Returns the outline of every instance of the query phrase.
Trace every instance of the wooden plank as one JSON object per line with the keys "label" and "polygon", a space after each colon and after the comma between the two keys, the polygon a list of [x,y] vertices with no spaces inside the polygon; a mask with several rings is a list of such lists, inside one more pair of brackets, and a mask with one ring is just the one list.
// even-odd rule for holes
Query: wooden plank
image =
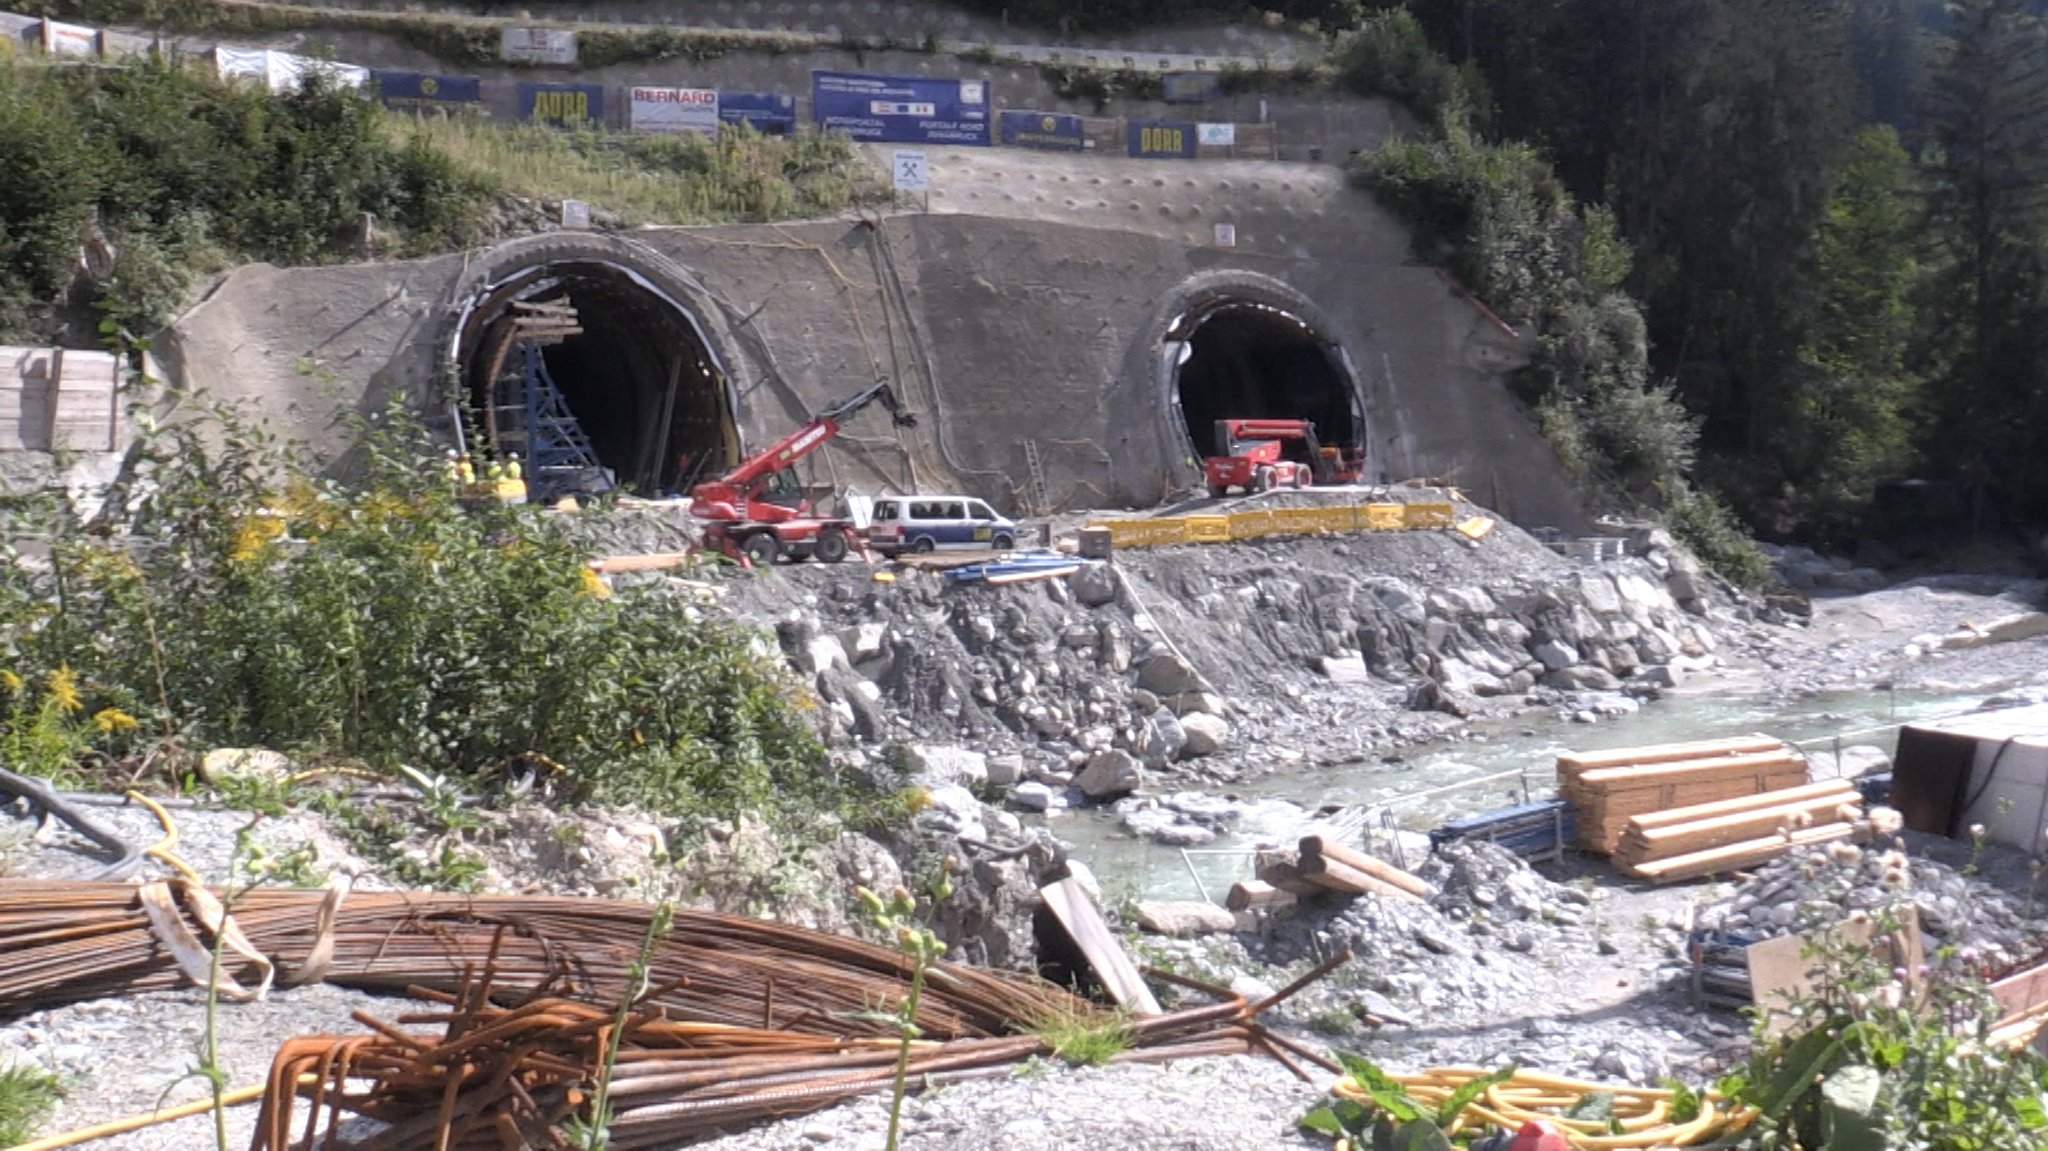
{"label": "wooden plank", "polygon": [[1668,882],[1727,872],[1761,864],[1797,848],[1813,846],[1846,838],[1854,832],[1853,824],[1837,823],[1803,830],[1790,837],[1772,836],[1659,860],[1619,866],[1625,873],[1659,882]]}
{"label": "wooden plank", "polygon": [[1631,765],[1596,769],[1584,772],[1575,779],[1574,786],[1580,788],[1630,788],[1662,782],[1675,782],[1694,778],[1733,777],[1756,772],[1795,768],[1803,772],[1806,767],[1805,758],[1788,749],[1767,752],[1646,765]]}
{"label": "wooden plank", "polygon": [[1397,900],[1420,903],[1420,897],[1400,887],[1326,856],[1304,856],[1299,865],[1300,873],[1311,882],[1327,889],[1350,894],[1373,894]]}
{"label": "wooden plank", "polygon": [[1635,816],[1633,822],[1645,830],[1771,806],[1831,795],[1845,797],[1859,795],[1847,780],[1838,779],[1798,787],[1751,794],[1734,799],[1662,810]]}
{"label": "wooden plank", "polygon": [[[1861,800],[1825,797],[1782,806],[1731,814],[1685,824],[1670,825],[1646,830],[1638,829],[1632,822],[1622,836],[1625,844],[1633,843],[1663,855],[1678,854],[1772,834],[1784,827],[1796,830],[1803,826],[1847,821],[1834,813],[1842,807],[1853,806],[1856,810],[1850,818],[1861,818]],[[1805,825],[1798,822],[1801,815],[1809,817]]]}
{"label": "wooden plank", "polygon": [[2009,1017],[2021,1014],[2048,1003],[2048,965],[2043,965],[2005,977],[1990,985],[1989,992]]}
{"label": "wooden plank", "polygon": [[1313,857],[1330,859],[1396,886],[1421,899],[1428,899],[1434,894],[1427,883],[1410,873],[1363,852],[1348,847],[1327,836],[1309,835],[1301,838],[1298,845],[1304,874],[1314,875],[1308,861]]}
{"label": "wooden plank", "polygon": [[1162,1013],[1160,1005],[1144,982],[1141,974],[1106,923],[1085,890],[1071,877],[1040,888],[1040,894],[1046,905],[1079,949],[1111,998],[1134,1015],[1155,1016]]}
{"label": "wooden plank", "polygon": [[1297,901],[1297,895],[1260,880],[1248,880],[1234,884],[1227,893],[1225,908],[1234,912],[1266,907],[1287,906]]}
{"label": "wooden plank", "polygon": [[1568,753],[1558,757],[1557,764],[1561,774],[1568,770],[1573,774],[1598,768],[1663,763],[1728,755],[1770,751],[1786,747],[1782,740],[1757,734],[1753,736],[1598,751]]}
{"label": "wooden plank", "polygon": [[1325,889],[1303,875],[1296,860],[1275,853],[1260,856],[1257,867],[1258,879],[1279,889],[1298,896],[1317,895]]}
{"label": "wooden plank", "polygon": [[[1745,951],[1754,1002],[1764,1014],[1766,1035],[1782,1035],[1795,1021],[1789,1009],[1800,1000],[1813,998],[1823,965],[1819,957],[1808,954],[1815,941],[1805,933],[1764,940],[1749,946]],[[1822,938],[1846,946],[1871,949],[1908,973],[1907,990],[1917,1001],[1924,990],[1918,972],[1924,960],[1924,944],[1915,907],[1905,906],[1897,932],[1874,940],[1871,920],[1847,921],[1818,933]]]}

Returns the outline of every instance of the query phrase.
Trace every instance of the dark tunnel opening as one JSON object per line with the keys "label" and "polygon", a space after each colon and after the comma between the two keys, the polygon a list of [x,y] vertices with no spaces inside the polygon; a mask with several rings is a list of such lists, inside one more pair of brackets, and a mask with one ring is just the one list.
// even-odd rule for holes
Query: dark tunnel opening
{"label": "dark tunnel opening", "polygon": [[[727,384],[716,358],[682,307],[616,266],[593,263],[555,265],[526,272],[486,290],[465,324],[463,374],[469,442],[497,460],[518,453],[536,498],[615,487],[647,495],[684,492],[697,480],[721,474],[739,462],[740,446]],[[526,345],[534,346],[538,370],[528,369]]]}
{"label": "dark tunnel opening", "polygon": [[[1302,320],[1278,308],[1234,301],[1184,319],[1169,338],[1185,341],[1175,379],[1176,396],[1197,458],[1225,453],[1216,433],[1216,421],[1227,419],[1299,419],[1313,423],[1318,441],[1325,446],[1360,451],[1364,438],[1353,385],[1338,346],[1323,339]],[[1281,445],[1285,457],[1308,463],[1306,446],[1298,441]]]}

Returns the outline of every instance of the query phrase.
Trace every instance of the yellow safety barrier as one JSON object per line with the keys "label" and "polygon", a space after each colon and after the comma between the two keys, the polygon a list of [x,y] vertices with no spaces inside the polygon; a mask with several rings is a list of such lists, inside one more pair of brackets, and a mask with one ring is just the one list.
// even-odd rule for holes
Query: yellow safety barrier
{"label": "yellow safety barrier", "polygon": [[1377,503],[1328,507],[1251,509],[1226,514],[1095,521],[1088,526],[1109,531],[1114,548],[1160,547],[1188,543],[1210,543],[1367,530],[1371,531],[1462,528],[1470,538],[1481,538],[1493,524],[1481,516],[1460,525],[1455,519],[1455,506],[1448,502],[1422,502],[1414,503]]}
{"label": "yellow safety barrier", "polygon": [[1368,530],[1399,530],[1407,525],[1405,518],[1405,505],[1396,503],[1373,503],[1357,508],[1361,521],[1358,526]]}
{"label": "yellow safety barrier", "polygon": [[1404,506],[1404,524],[1410,528],[1449,528],[1454,524],[1455,508],[1451,503],[1409,503]]}

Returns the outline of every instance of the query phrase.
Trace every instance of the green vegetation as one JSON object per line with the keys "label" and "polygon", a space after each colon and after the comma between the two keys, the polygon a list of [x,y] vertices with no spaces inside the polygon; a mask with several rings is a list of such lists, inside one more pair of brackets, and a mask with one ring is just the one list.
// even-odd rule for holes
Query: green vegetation
{"label": "green vegetation", "polygon": [[584,557],[538,509],[495,506],[462,511],[415,430],[396,418],[364,432],[354,487],[324,480],[253,430],[185,424],[147,444],[130,501],[141,541],[117,547],[57,516],[8,515],[8,538],[30,530],[48,535],[48,564],[10,563],[0,570],[0,668],[15,700],[0,721],[0,740],[11,739],[52,707],[68,716],[122,716],[123,723],[87,733],[92,758],[118,760],[142,744],[273,747],[308,760],[327,755],[459,784],[530,764],[559,765],[557,793],[715,817],[865,811],[869,793],[826,772],[804,712],[815,704],[783,671],[772,645],[731,624],[705,618],[691,601],[656,583],[609,593],[584,565]]}
{"label": "green vegetation", "polygon": [[64,1094],[56,1077],[40,1068],[20,1063],[13,1063],[0,1069],[0,1147],[27,1143],[37,1135],[44,1120]]}
{"label": "green vegetation", "polygon": [[1071,1063],[1087,1066],[1101,1065],[1130,1047],[1133,1037],[1130,1022],[1123,1013],[1083,1007],[1072,1009],[1055,1009],[1027,1022],[1028,1030],[1048,1047],[1054,1055]]}
{"label": "green vegetation", "polygon": [[[901,1110],[908,1089],[907,1069],[912,1043],[923,1034],[916,1021],[920,1001],[930,968],[943,957],[947,946],[918,914],[918,900],[907,888],[897,887],[886,900],[864,885],[856,888],[856,909],[875,931],[890,937],[911,964],[911,984],[904,998],[878,1015],[898,1028],[899,1038],[885,1146],[886,1151],[898,1151]],[[927,889],[930,911],[950,897],[954,890],[949,871],[941,870]]]}
{"label": "green vegetation", "polygon": [[286,97],[220,84],[173,65],[140,63],[115,69],[47,68],[31,64],[0,65],[0,103],[10,110],[0,128],[0,338],[21,333],[33,318],[33,303],[71,294],[81,238],[95,218],[118,255],[108,276],[94,288],[92,302],[129,331],[150,331],[180,301],[190,277],[244,258],[299,264],[323,258],[356,232],[362,212],[374,213],[404,252],[438,250],[474,239],[490,187],[417,141],[395,140],[381,128],[383,112],[358,96],[315,84]]}
{"label": "green vegetation", "polygon": [[448,158],[459,170],[478,174],[509,193],[543,199],[581,198],[624,216],[631,223],[760,221],[833,214],[859,205],[886,202],[889,191],[859,165],[853,144],[839,137],[804,135],[784,138],[731,130],[718,136],[624,134],[429,116],[416,121],[388,120],[388,133],[405,137],[407,144]]}
{"label": "green vegetation", "polygon": [[[1721,1093],[1761,1112],[1749,1144],[1765,1151],[1877,1151],[1890,1147],[1926,1148],[1930,1151],[1973,1151],[2040,1146],[2048,1134],[2048,1061],[2028,1050],[2006,1051],[1992,1043],[1992,1025],[2003,1015],[1977,971],[1952,947],[1944,947],[1930,966],[1924,1003],[1877,949],[1835,938],[1814,948],[1828,982],[1793,1006],[1799,1022],[1782,1037],[1766,1038],[1760,1026],[1751,1058],[1719,1084]],[[1895,919],[1881,914],[1872,922],[1878,938],[1899,927]]]}

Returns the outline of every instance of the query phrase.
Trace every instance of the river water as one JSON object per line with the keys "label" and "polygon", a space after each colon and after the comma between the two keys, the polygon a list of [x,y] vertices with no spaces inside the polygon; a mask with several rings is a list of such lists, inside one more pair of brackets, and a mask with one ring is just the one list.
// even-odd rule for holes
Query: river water
{"label": "river water", "polygon": [[1681,694],[1654,701],[1630,715],[1587,725],[1535,714],[1473,726],[1471,738],[1405,749],[1396,756],[1327,767],[1289,766],[1241,785],[1233,794],[1254,806],[1231,834],[1185,852],[1134,837],[1106,810],[1076,810],[1054,817],[1046,825],[1094,870],[1108,898],[1214,899],[1251,872],[1250,848],[1259,843],[1290,843],[1301,834],[1315,810],[1326,805],[1386,805],[1402,827],[1421,832],[1455,818],[1554,795],[1556,758],[1560,753],[1757,734],[1793,741],[1814,759],[1824,759],[1835,746],[1872,745],[1892,753],[1899,724],[1975,710],[1988,694],[1918,694],[1866,690],[1795,698]]}

